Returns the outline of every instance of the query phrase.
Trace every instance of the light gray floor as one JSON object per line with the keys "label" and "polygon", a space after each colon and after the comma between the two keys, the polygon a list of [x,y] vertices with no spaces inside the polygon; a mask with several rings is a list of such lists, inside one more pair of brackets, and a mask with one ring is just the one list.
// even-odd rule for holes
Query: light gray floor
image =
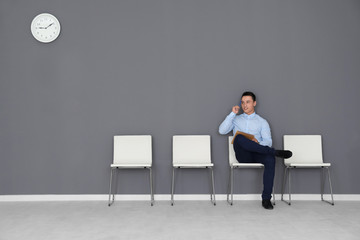
{"label": "light gray floor", "polygon": [[105,202],[4,202],[0,203],[0,240],[34,239],[38,240],[45,239],[55,240],[60,239],[160,239],[249,239],[253,240],[260,239],[282,239],[286,240],[297,239],[339,239],[343,240],[360,239],[360,202],[336,202],[334,206],[318,201],[294,201],[291,207],[282,202],[278,201],[273,211],[263,209],[260,205],[260,201],[236,201],[232,207],[224,201],[218,201],[216,206],[211,205],[209,201],[177,201],[174,206],[170,206],[170,201],[156,201],[152,208],[148,202],[117,202],[109,208]]}

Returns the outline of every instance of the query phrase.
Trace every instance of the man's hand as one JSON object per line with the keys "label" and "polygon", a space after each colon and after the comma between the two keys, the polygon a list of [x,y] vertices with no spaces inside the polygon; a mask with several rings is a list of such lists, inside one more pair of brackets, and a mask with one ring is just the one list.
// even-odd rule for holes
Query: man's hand
{"label": "man's hand", "polygon": [[255,138],[254,138],[251,140],[259,144],[258,140]]}
{"label": "man's hand", "polygon": [[238,114],[240,110],[240,107],[238,106],[233,106],[232,111],[233,112],[236,114]]}

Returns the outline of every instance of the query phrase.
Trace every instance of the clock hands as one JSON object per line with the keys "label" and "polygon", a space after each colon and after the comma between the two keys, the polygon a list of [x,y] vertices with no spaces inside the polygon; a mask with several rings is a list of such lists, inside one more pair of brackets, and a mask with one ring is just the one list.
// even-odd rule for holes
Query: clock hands
{"label": "clock hands", "polygon": [[54,22],[52,23],[45,28],[46,29],[52,25],[54,24]]}
{"label": "clock hands", "polygon": [[46,29],[53,25],[54,23],[54,22],[50,24],[46,27],[39,27],[39,29]]}

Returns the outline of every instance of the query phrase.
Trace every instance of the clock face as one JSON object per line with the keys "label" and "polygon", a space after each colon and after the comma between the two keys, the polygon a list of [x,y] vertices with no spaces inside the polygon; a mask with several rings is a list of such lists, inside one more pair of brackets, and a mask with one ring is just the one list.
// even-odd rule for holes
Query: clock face
{"label": "clock face", "polygon": [[33,20],[31,24],[31,31],[34,38],[41,42],[46,43],[52,42],[53,41],[59,36],[60,32],[60,24],[57,18],[54,16],[50,14],[46,13],[42,13],[42,14],[37,15]]}

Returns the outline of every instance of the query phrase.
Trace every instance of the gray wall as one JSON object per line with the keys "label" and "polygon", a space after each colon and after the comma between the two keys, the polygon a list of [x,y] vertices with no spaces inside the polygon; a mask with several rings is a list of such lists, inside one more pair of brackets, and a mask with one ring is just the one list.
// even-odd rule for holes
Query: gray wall
{"label": "gray wall", "polygon": [[[323,138],[324,159],[332,164],[333,187],[336,194],[360,194],[359,169],[360,114],[358,110],[360,79],[360,0],[221,0],[129,0],[125,1],[53,0],[0,0],[0,194],[104,194],[108,192],[109,166],[112,161],[112,136],[119,134],[149,134],[153,135],[154,155],[155,189],[157,194],[166,194],[170,192],[171,170],[171,137],[175,134],[211,134],[217,193],[225,193],[228,179],[227,138],[217,132],[219,125],[245,90],[253,90],[258,96],[257,112],[269,121],[275,147],[281,148],[283,134],[321,134]],[[34,16],[42,12],[51,12],[61,21],[62,33],[54,43],[44,44],[35,41],[30,32],[30,24]],[[208,193],[208,176],[201,170],[189,170],[178,174],[177,193]],[[128,170],[119,177],[119,193],[148,193],[147,176],[142,171]],[[319,177],[314,170],[304,170],[293,176],[293,192],[298,193],[319,193]],[[261,174],[251,170],[238,177],[237,193],[261,193]],[[280,161],[277,166],[276,187],[279,193],[283,167]]]}

